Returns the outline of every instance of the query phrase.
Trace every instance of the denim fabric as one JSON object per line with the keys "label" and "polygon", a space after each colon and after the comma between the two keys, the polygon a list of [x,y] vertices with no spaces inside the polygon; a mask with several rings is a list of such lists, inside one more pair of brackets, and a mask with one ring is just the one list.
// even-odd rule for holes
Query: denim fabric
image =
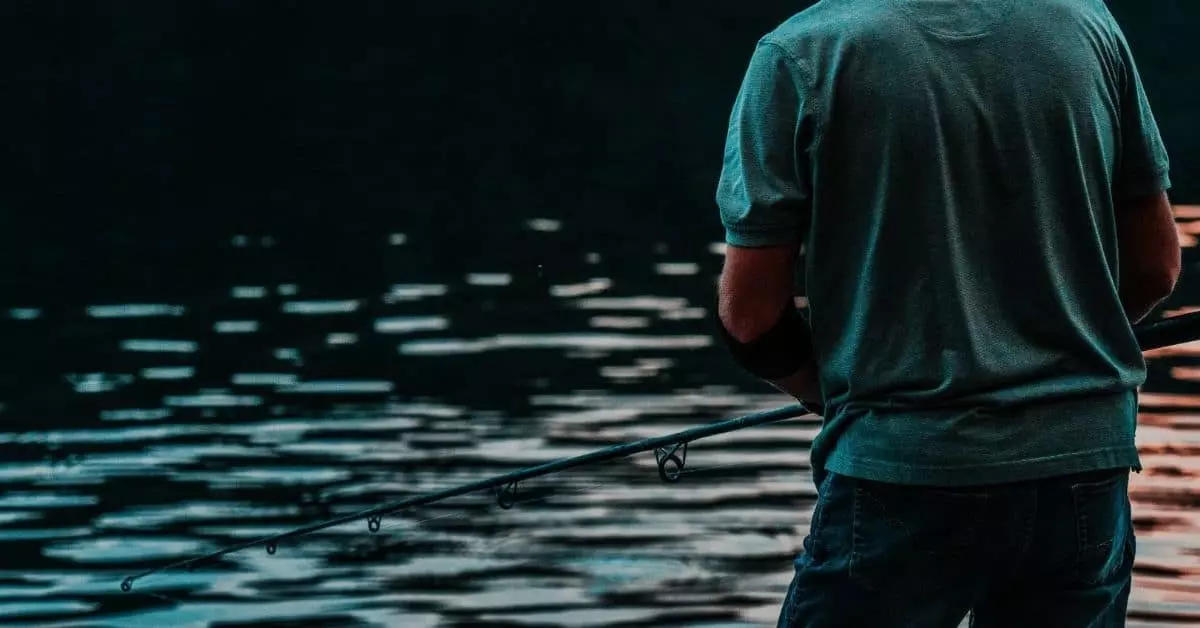
{"label": "denim fabric", "polygon": [[803,553],[796,559],[796,574],[781,611],[778,628],[956,628],[969,613],[974,628],[1103,628],[1124,626],[1135,550],[1128,490],[1129,468],[1120,468],[1000,485],[941,488],[886,484],[829,473],[824,478]]}

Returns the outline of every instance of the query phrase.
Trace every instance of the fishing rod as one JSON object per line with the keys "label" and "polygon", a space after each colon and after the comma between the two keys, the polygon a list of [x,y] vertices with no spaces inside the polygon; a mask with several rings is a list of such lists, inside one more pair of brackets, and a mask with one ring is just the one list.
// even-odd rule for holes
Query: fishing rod
{"label": "fishing rod", "polygon": [[[700,439],[747,428],[781,421],[809,414],[810,410],[800,403],[784,407],[750,414],[668,434],[616,445],[452,487],[382,504],[377,506],[294,529],[228,546],[205,555],[160,566],[126,578],[120,584],[122,591],[129,592],[136,581],[159,572],[181,569],[189,571],[215,562],[227,555],[255,546],[264,546],[268,554],[275,554],[279,543],[347,523],[366,520],[369,533],[379,532],[383,517],[396,512],[483,490],[496,490],[497,505],[503,509],[510,509],[515,505],[519,482],[581,466],[618,459],[649,451],[654,451],[660,480],[669,483],[678,482],[686,464],[688,444]],[[1134,332],[1141,350],[1146,351],[1200,339],[1200,311],[1136,326]]]}

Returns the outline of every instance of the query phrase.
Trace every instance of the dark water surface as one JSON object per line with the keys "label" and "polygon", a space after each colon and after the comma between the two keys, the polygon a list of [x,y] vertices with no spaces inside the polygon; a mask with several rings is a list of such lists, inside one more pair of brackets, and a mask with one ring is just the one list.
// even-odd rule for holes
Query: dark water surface
{"label": "dark water surface", "polygon": [[[7,312],[16,348],[29,357],[29,390],[9,401],[0,479],[0,618],[17,623],[65,626],[240,626],[244,625],[383,626],[773,626],[814,501],[806,450],[819,424],[808,417],[698,441],[688,451],[688,474],[675,486],[659,482],[651,453],[521,483],[518,506],[503,511],[490,494],[475,494],[389,516],[373,537],[362,520],[281,545],[274,556],[254,547],[210,568],[150,575],[126,595],[118,589],[123,577],[165,563],[365,507],[598,448],[784,404],[787,400],[736,372],[710,335],[709,309],[720,246],[684,248],[577,232],[555,220],[532,220],[513,227],[512,236],[460,247],[451,257],[444,240],[426,244],[417,233],[384,235],[362,244],[399,273],[389,285],[358,286],[331,261],[323,278],[352,287],[330,292],[287,277],[287,242],[235,237],[225,256],[229,286],[179,302],[134,293],[76,308],[29,302]],[[1139,550],[1130,626],[1200,624],[1200,414],[1200,342],[1154,353],[1138,432],[1146,471],[1132,480]],[[1182,233],[1200,232],[1200,207],[1180,209]],[[1169,307],[1178,312],[1200,296],[1186,280]],[[321,265],[317,251],[303,273]],[[66,361],[37,360],[51,351]]]}

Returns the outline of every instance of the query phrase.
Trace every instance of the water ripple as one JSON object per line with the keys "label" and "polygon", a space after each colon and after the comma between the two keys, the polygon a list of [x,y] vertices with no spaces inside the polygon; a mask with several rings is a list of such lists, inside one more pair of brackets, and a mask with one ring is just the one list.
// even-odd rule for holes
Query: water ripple
{"label": "water ripple", "polygon": [[[807,454],[820,419],[806,417],[693,442],[679,483],[663,484],[652,452],[519,482],[514,509],[500,509],[493,493],[481,492],[387,515],[374,535],[361,520],[283,543],[272,556],[258,546],[192,573],[169,570],[138,581],[134,595],[118,591],[120,578],[175,560],[361,509],[564,457],[784,404],[788,400],[741,377],[713,344],[707,305],[721,244],[687,254],[655,250],[645,272],[599,277],[619,252],[579,250],[572,269],[544,268],[546,278],[478,260],[418,283],[385,284],[348,296],[250,274],[211,302],[162,305],[152,294],[135,303],[57,309],[33,302],[7,312],[14,325],[41,326],[43,318],[78,322],[91,352],[69,361],[37,397],[57,402],[51,420],[0,425],[0,446],[10,453],[0,472],[0,617],[63,626],[207,626],[219,623],[423,626],[503,624],[581,626],[646,623],[724,627],[773,625],[815,500]],[[1200,424],[1196,345],[1151,353],[1154,377],[1143,393],[1138,439],[1146,470],[1130,483],[1140,544],[1130,625],[1175,625],[1200,617]],[[540,219],[528,222],[525,237],[553,240],[573,236],[558,222]],[[397,256],[422,246],[418,237],[392,233],[388,240]]]}

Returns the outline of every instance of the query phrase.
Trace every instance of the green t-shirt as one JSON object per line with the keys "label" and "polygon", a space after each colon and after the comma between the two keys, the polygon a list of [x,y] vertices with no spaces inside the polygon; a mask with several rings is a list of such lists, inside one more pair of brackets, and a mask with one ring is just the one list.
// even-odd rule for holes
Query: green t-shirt
{"label": "green t-shirt", "polygon": [[824,0],[794,16],[762,39],[755,50],[731,115],[717,200],[728,244],[745,248],[803,242],[808,315],[826,408],[825,424],[813,447],[813,470],[897,483],[944,485],[999,483],[1123,465],[1140,468],[1135,444],[1136,389],[1145,379],[1145,363],[1119,299],[1114,202],[1121,197],[1169,189],[1167,156],[1125,37],[1101,0]]}

